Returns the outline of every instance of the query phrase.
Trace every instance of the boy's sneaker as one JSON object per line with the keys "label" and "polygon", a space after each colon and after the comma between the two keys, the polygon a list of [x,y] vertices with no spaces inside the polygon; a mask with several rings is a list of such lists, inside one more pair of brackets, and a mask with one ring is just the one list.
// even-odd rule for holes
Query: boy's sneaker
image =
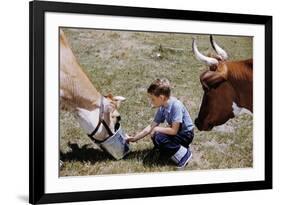
{"label": "boy's sneaker", "polygon": [[177,168],[180,169],[184,168],[188,163],[192,157],[192,153],[190,149],[188,148],[186,153],[182,158],[179,163],[178,162]]}

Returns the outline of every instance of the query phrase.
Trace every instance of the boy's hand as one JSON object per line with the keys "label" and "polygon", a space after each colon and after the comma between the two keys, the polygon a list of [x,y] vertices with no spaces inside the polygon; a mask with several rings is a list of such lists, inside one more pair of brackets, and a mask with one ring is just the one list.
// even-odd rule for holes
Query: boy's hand
{"label": "boy's hand", "polygon": [[137,140],[137,138],[127,135],[126,143],[127,142],[128,143],[132,142],[136,142]]}

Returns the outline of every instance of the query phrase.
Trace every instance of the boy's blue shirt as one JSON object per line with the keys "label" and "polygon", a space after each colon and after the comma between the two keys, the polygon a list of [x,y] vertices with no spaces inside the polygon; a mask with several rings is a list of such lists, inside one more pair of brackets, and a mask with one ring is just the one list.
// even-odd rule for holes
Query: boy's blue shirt
{"label": "boy's blue shirt", "polygon": [[181,123],[180,129],[177,133],[181,135],[181,134],[185,135],[187,131],[191,131],[194,127],[192,120],[185,106],[178,99],[174,97],[170,97],[168,101],[168,105],[166,107],[162,106],[158,109],[155,115],[154,120],[157,124],[163,123],[166,119],[166,122],[170,125],[175,122]]}

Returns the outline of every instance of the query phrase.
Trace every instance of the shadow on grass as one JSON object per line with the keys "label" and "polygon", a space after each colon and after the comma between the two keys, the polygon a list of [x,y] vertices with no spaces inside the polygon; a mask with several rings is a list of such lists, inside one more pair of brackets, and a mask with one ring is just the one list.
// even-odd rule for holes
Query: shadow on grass
{"label": "shadow on grass", "polygon": [[71,144],[69,143],[68,145],[71,149],[72,151],[65,153],[60,152],[60,160],[64,161],[89,161],[92,163],[94,163],[109,160],[113,160],[113,156],[112,158],[110,155],[103,151],[99,149],[91,148],[93,147],[88,147],[88,145],[85,145],[80,148],[76,143]]}
{"label": "shadow on grass", "polygon": [[[75,143],[71,143],[73,144],[68,144],[72,151],[65,153],[60,152],[60,158],[63,162],[68,161],[78,161],[82,162],[85,161],[89,161],[93,164],[97,162],[99,162],[111,160],[115,160],[114,158],[107,153],[102,150],[93,148],[94,147],[88,147],[88,145],[83,145],[85,146],[80,147]],[[145,149],[143,150],[139,150],[131,152],[122,159],[125,160],[138,160],[142,161],[144,166],[146,167],[163,166],[171,165],[171,161],[170,160],[166,158],[161,156],[159,150],[157,149]]]}
{"label": "shadow on grass", "polygon": [[147,167],[163,166],[172,165],[171,161],[167,157],[163,156],[161,156],[159,150],[154,148],[152,149],[147,149],[131,152],[126,156],[124,158],[125,161],[127,159],[134,160],[134,159],[142,161],[144,166]]}

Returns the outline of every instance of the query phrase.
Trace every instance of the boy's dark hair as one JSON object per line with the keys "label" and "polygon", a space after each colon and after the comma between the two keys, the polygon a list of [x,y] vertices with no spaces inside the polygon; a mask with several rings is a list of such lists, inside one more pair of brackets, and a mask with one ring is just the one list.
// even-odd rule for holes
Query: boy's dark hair
{"label": "boy's dark hair", "polygon": [[171,91],[170,82],[166,79],[157,79],[148,87],[147,91],[148,93],[154,95],[158,97],[161,95],[163,95],[167,97],[170,97]]}

